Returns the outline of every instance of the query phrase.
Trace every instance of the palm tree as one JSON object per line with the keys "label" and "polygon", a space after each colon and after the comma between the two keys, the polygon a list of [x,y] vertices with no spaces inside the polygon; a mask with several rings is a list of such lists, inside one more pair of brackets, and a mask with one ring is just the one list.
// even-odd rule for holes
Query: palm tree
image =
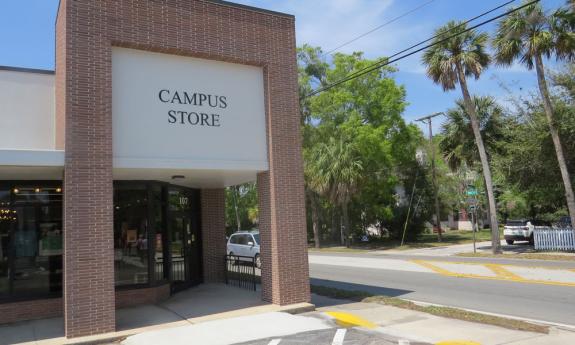
{"label": "palm tree", "polygon": [[573,33],[573,19],[572,15],[573,9],[561,9],[551,16],[547,16],[540,4],[536,3],[526,7],[506,17],[499,22],[497,32],[493,41],[493,46],[495,50],[495,59],[499,65],[511,65],[514,61],[518,60],[530,70],[535,67],[539,89],[542,98],[544,111],[546,115],[560,170],[564,185],[566,200],[572,224],[575,224],[575,196],[571,183],[570,175],[568,170],[546,79],[543,58],[550,58],[554,53],[557,58],[573,58],[575,37]]}
{"label": "palm tree", "polygon": [[354,143],[341,137],[330,137],[327,142],[323,142],[315,146],[307,155],[305,170],[308,178],[308,186],[313,190],[329,198],[333,204],[341,207],[343,217],[344,229],[342,233],[342,244],[344,244],[350,233],[350,223],[348,211],[349,204],[354,194],[356,193],[358,184],[362,176],[363,166],[359,152]]}
{"label": "palm tree", "polygon": [[[473,138],[473,130],[470,121],[470,117],[467,111],[463,99],[458,99],[456,103],[455,107],[450,109],[445,113],[447,119],[442,123],[441,130],[441,140],[439,143],[439,147],[452,171],[457,171],[464,164],[469,167],[473,167],[480,159],[476,144]],[[473,97],[473,102],[478,118],[481,135],[487,148],[491,152],[497,150],[496,144],[503,136],[501,129],[503,125],[502,120],[503,110],[492,97],[482,96],[480,97]]]}
{"label": "palm tree", "polygon": [[480,124],[474,104],[468,89],[466,78],[472,76],[477,80],[490,62],[490,58],[484,49],[489,37],[484,33],[479,33],[474,30],[467,31],[466,25],[462,22],[451,21],[436,30],[436,37],[433,41],[434,45],[423,54],[423,62],[427,68],[427,75],[437,84],[441,85],[444,91],[453,90],[458,82],[463,95],[463,100],[466,111],[469,116],[482,167],[488,199],[492,237],[492,250],[495,255],[501,252],[496,207],[490,168],[480,129]]}

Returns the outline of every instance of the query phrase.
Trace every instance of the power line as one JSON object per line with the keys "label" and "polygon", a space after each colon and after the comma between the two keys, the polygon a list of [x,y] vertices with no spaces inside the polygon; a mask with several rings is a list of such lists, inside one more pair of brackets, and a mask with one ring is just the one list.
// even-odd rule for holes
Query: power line
{"label": "power line", "polygon": [[[457,36],[475,29],[484,25],[539,2],[541,0],[535,0],[518,7],[510,10],[502,14],[484,21],[439,41],[425,46],[416,50],[403,55],[402,54],[412,49],[422,45],[443,35],[446,33],[439,34],[420,42],[390,56],[379,60],[378,62],[359,70],[337,81],[313,91],[303,97],[306,98],[313,96],[341,84],[398,61],[413,55]],[[516,0],[512,0],[505,3],[479,15],[464,22],[454,27],[449,31],[453,31],[477,19],[495,11],[515,1]],[[390,59],[397,56],[401,54],[398,58]]]}
{"label": "power line", "polygon": [[430,0],[421,4],[415,8],[396,17],[376,27],[371,30],[364,33],[338,46],[321,55],[325,56],[330,54],[356,41],[392,23],[409,15],[430,4],[437,0]]}
{"label": "power line", "polygon": [[[340,84],[348,81],[365,74],[363,72],[367,70],[370,72],[412,55],[433,46],[434,44],[429,45],[393,60],[389,60],[437,38],[450,31],[453,31],[466,25],[469,23],[496,11],[514,2],[516,0],[510,0],[498,6],[468,20],[454,27],[450,30],[444,33],[433,36],[398,52],[388,57],[383,58],[371,65],[352,73],[346,77],[341,79],[340,80],[313,91],[304,97],[306,98],[330,89]],[[462,32],[459,32],[455,35],[435,43],[436,45],[456,36],[472,29],[472,28]],[[538,0],[528,4],[531,4],[540,1]],[[513,12],[508,12],[503,15],[507,15]],[[498,19],[499,17],[492,19],[493,20]],[[519,8],[521,8],[528,5],[525,5]],[[482,25],[485,23],[479,23]]]}

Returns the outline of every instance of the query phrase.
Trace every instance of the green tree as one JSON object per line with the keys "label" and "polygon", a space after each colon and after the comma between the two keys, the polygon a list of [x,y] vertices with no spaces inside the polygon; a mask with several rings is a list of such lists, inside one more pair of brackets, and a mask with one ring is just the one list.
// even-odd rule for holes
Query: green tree
{"label": "green tree", "polygon": [[[497,142],[497,151],[492,160],[494,169],[495,179],[501,182],[503,193],[515,193],[527,201],[528,217],[543,219],[550,221],[556,221],[558,217],[568,215],[565,200],[563,183],[556,183],[562,179],[560,170],[555,168],[558,164],[552,138],[548,128],[548,123],[541,97],[532,95],[525,97],[514,97],[515,111],[506,114],[504,125],[500,127],[505,136]],[[574,68],[570,63],[565,69],[552,75],[551,99],[565,153],[575,152],[575,77],[573,73]],[[575,160],[567,158],[567,166],[570,171],[575,171]]]}
{"label": "green tree", "polygon": [[492,239],[492,247],[493,253],[501,253],[500,241],[495,199],[490,166],[480,129],[480,124],[473,101],[468,89],[466,78],[472,76],[478,79],[483,71],[489,64],[490,58],[485,49],[488,39],[487,35],[473,30],[467,31],[466,25],[461,22],[451,21],[436,30],[436,38],[432,41],[435,45],[424,52],[423,62],[427,69],[427,75],[436,83],[442,86],[445,91],[455,89],[458,82],[462,92],[464,104],[470,119],[472,128],[479,154],[488,198]]}
{"label": "green tree", "polygon": [[314,191],[316,190],[327,196],[332,202],[340,207],[343,215],[344,229],[342,235],[342,245],[348,237],[350,233],[349,210],[349,204],[352,198],[357,191],[357,187],[362,176],[363,170],[362,161],[357,148],[354,142],[346,138],[340,137],[330,137],[328,141],[317,145],[308,153],[309,155],[306,161],[306,168],[308,179],[308,183]]}
{"label": "green tree", "polygon": [[228,234],[240,230],[247,230],[257,227],[258,223],[258,208],[257,187],[255,183],[247,183],[226,188],[226,227]]}
{"label": "green tree", "polygon": [[[464,101],[460,99],[456,101],[456,105],[445,113],[446,118],[441,127],[441,140],[439,143],[439,147],[450,167],[453,171],[457,171],[464,163],[469,167],[474,167],[480,160],[479,153],[473,135],[473,131],[469,114],[468,113]],[[496,152],[499,141],[503,139],[503,110],[492,97],[483,96],[481,97],[473,97],[472,99],[479,123],[479,129],[485,145],[489,152]]]}
{"label": "green tree", "polygon": [[[407,126],[401,116],[406,104],[404,88],[396,84],[392,76],[396,69],[387,67],[335,87],[311,97],[304,97],[313,90],[342,78],[373,63],[363,58],[361,53],[334,55],[331,63],[326,63],[320,49],[303,45],[298,51],[300,92],[302,99],[300,106],[302,114],[307,206],[311,228],[309,232],[317,244],[321,239],[322,232],[331,226],[333,238],[341,241],[342,233],[340,223],[342,217],[346,234],[363,233],[368,226],[382,226],[391,218],[401,218],[400,213],[394,213],[394,187],[411,178],[414,172],[407,167],[407,162],[415,160],[415,149],[420,143],[421,134],[415,126]],[[326,170],[313,158],[342,141],[351,147],[355,161],[361,164],[361,173],[348,202],[347,212],[342,207],[338,200],[332,197],[332,189],[316,182]],[[338,157],[331,164],[341,164]]]}
{"label": "green tree", "polygon": [[573,224],[575,224],[575,198],[568,169],[550,94],[545,74],[543,59],[554,55],[558,58],[569,58],[573,56],[575,39],[569,16],[571,10],[562,10],[551,16],[547,16],[539,3],[535,3],[511,14],[499,22],[497,32],[493,40],[493,46],[495,50],[495,60],[502,65],[511,65],[514,61],[518,60],[530,70],[535,68],[537,76],[539,91],[543,102],[543,106],[547,120],[564,186],[565,197],[567,202],[567,206]]}

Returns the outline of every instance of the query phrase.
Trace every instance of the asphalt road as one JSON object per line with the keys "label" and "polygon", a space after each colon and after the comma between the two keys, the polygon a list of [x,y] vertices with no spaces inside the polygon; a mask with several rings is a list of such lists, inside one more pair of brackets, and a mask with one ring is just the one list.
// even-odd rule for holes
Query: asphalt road
{"label": "asphalt road", "polygon": [[[338,342],[336,334],[338,330],[334,329],[327,330],[323,330],[300,333],[284,337],[262,339],[235,345],[302,345],[306,344],[321,345],[343,344],[348,345],[397,345],[399,340],[379,333],[362,329],[347,329]],[[420,343],[410,342],[410,345],[425,345],[424,343]]]}
{"label": "asphalt road", "polygon": [[[398,297],[415,301],[426,302],[513,316],[575,326],[575,288],[571,287],[468,278],[462,278],[450,277],[432,273],[412,272],[397,270],[376,269],[326,265],[310,264],[311,283],[315,285],[323,285],[345,289],[366,291],[372,293]],[[561,266],[568,266],[573,264],[561,264]],[[464,258],[457,258],[460,262]],[[348,254],[344,256],[353,256]]]}

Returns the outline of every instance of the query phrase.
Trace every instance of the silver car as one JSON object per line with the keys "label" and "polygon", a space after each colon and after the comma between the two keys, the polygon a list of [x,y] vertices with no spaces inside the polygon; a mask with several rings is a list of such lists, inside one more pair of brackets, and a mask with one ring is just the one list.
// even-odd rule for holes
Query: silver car
{"label": "silver car", "polygon": [[254,258],[255,260],[256,267],[261,268],[260,251],[260,235],[258,231],[241,231],[231,235],[228,240],[227,245],[227,254],[234,256],[239,256],[241,261],[243,256],[245,261],[247,258]]}

